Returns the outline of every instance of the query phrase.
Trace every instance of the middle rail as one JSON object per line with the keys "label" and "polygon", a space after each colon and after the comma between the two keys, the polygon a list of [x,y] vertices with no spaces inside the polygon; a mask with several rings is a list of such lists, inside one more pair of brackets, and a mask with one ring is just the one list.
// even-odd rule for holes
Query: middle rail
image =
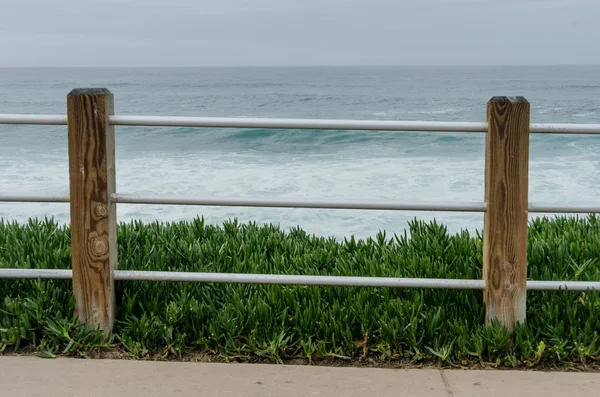
{"label": "middle rail", "polygon": [[[487,212],[487,206],[485,202],[471,202],[451,201],[447,202],[433,201],[370,201],[348,200],[324,200],[236,197],[165,196],[161,195],[149,196],[126,194],[114,194],[110,197],[114,203],[133,204],[186,205],[236,207],[304,208],[327,209],[335,209],[413,211],[471,212]],[[529,203],[528,212],[533,213],[570,213],[574,214],[595,213],[600,213],[600,205],[570,205]],[[69,195],[44,195],[28,194],[6,195],[0,194],[0,202],[59,203],[69,203]]]}

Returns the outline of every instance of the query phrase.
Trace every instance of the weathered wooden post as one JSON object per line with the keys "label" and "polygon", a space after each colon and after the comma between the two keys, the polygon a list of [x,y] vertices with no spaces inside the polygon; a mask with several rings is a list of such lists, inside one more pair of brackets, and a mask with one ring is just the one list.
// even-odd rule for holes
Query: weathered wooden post
{"label": "weathered wooden post", "polygon": [[504,97],[492,97],[487,104],[487,120],[489,124],[486,141],[485,198],[487,209],[484,220],[483,264],[483,276],[485,283],[484,299],[486,307],[486,326],[495,318],[510,331],[518,322],[525,322],[526,312],[527,248],[528,224],[528,176],[530,104],[524,97]]}
{"label": "weathered wooden post", "polygon": [[117,262],[116,218],[116,206],[111,201],[111,196],[115,191],[115,164],[114,127],[109,124],[109,115],[114,114],[113,94],[105,89],[74,89],[67,96],[69,165],[70,185],[70,200],[73,289],[76,305],[76,314],[81,321],[90,327],[102,329],[107,336],[111,333],[114,324],[116,308],[113,275]]}

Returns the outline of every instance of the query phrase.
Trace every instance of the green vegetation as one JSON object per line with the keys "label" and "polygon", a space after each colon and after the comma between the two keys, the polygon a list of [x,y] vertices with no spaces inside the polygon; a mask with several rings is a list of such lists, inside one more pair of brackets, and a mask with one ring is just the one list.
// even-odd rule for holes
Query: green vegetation
{"label": "green vegetation", "polygon": [[[0,280],[0,351],[34,351],[44,355],[65,354],[84,356],[106,348],[139,358],[151,355],[176,358],[193,350],[229,359],[250,360],[261,358],[279,362],[292,358],[305,358],[309,361],[323,358],[393,360],[464,365],[483,363],[506,366],[524,366],[592,363],[600,358],[600,295],[596,292],[528,292],[527,322],[509,335],[497,324],[484,328],[484,310],[481,291],[469,291],[336,287],[207,284],[164,282],[121,282],[117,284],[120,309],[114,336],[106,341],[98,331],[86,329],[74,319],[70,281],[46,281]],[[451,278],[481,279],[482,238],[464,232],[452,236],[439,224],[414,221],[410,226],[410,237],[378,235],[375,239],[343,241],[310,236],[298,228],[286,233],[276,227],[228,222],[221,227],[208,225],[198,218],[192,222],[143,224],[138,222],[119,225],[119,257],[121,269],[178,271]],[[529,237],[529,278],[536,280],[600,280],[600,217],[592,216],[585,218],[543,218],[531,221]],[[0,223],[0,267],[37,268],[70,268],[69,229],[50,220],[32,221],[25,225]]]}

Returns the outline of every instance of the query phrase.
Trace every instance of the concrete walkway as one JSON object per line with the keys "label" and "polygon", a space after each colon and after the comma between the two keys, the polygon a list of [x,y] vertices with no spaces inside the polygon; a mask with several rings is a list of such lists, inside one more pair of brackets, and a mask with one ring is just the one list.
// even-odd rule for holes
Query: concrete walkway
{"label": "concrete walkway", "polygon": [[0,357],[0,395],[13,397],[34,396],[83,396],[90,397],[109,396],[113,397],[194,396],[237,397],[242,396],[263,397],[330,396],[375,396],[379,397],[430,396],[466,397],[470,396],[503,397],[516,395],[553,397],[576,396],[600,396],[600,373],[550,373],[518,371],[495,371],[491,370],[473,371],[423,369],[409,370],[366,368],[344,368],[250,364],[191,363],[112,360],[43,359],[34,357]]}

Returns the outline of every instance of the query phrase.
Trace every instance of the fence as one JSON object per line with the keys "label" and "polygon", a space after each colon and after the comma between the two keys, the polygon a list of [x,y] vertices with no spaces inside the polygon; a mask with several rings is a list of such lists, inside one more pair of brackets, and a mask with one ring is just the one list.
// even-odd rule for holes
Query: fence
{"label": "fence", "polygon": [[[487,102],[487,122],[449,122],[285,119],[182,117],[114,115],[113,95],[107,89],[76,89],[67,95],[67,115],[28,115],[0,114],[0,124],[67,125],[70,184],[70,196],[53,196],[0,194],[0,202],[70,202],[72,263],[72,270],[26,269],[0,269],[0,278],[19,279],[72,279],[77,316],[89,326],[101,327],[107,335],[113,328],[116,310],[114,282],[132,280],[301,285],[356,286],[406,288],[438,288],[483,290],[486,309],[486,323],[496,318],[508,329],[525,320],[526,290],[575,290],[600,289],[600,282],[550,281],[527,281],[527,225],[529,212],[600,213],[600,206],[569,206],[549,204],[530,204],[528,200],[529,133],[600,134],[600,124],[530,124],[530,103],[522,97],[494,97]],[[395,202],[302,200],[238,198],[147,196],[117,194],[115,186],[114,129],[118,125],[143,126],[220,127],[298,129],[419,131],[486,133],[485,193],[484,202]],[[131,271],[117,270],[116,206],[120,204],[155,204],[340,209],[484,212],[483,280],[284,275]]]}

